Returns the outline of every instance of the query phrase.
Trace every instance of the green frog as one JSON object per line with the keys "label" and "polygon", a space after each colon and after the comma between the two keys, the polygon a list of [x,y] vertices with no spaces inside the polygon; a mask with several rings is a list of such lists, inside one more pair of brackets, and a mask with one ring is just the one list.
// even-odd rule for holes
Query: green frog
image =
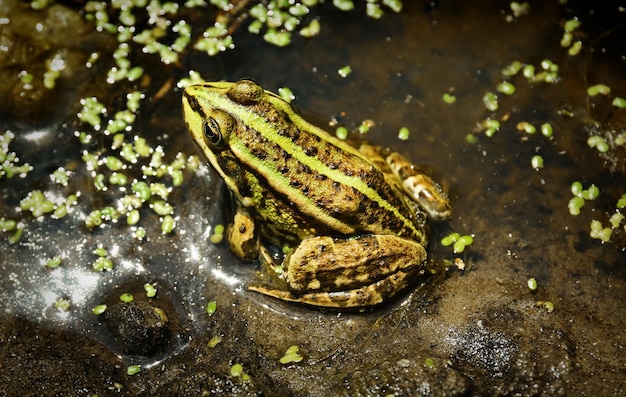
{"label": "green frog", "polygon": [[[357,148],[308,122],[285,100],[248,79],[236,82],[213,82],[189,86],[183,93],[184,121],[194,141],[208,161],[224,181],[233,199],[233,218],[225,231],[230,250],[243,261],[261,260],[277,287],[253,286],[249,289],[283,300],[324,307],[365,307],[379,304],[406,287],[425,267],[428,232],[427,214],[436,221],[451,217],[451,206],[446,194],[439,185],[401,155],[364,142]],[[268,250],[269,245],[291,248],[281,261],[273,259]]]}

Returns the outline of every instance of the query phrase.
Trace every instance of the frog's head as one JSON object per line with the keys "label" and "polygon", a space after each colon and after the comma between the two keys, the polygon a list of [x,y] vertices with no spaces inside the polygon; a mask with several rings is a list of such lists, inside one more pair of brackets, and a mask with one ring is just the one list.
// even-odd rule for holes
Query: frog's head
{"label": "frog's head", "polygon": [[245,130],[258,116],[255,112],[250,110],[256,104],[261,101],[265,93],[263,88],[251,80],[242,80],[236,83],[228,82],[213,82],[194,85],[187,87],[183,94],[183,109],[184,119],[192,138],[205,157],[227,182],[231,179],[228,172],[233,146],[237,146],[237,133]]}
{"label": "frog's head", "polygon": [[228,148],[231,134],[239,124],[246,123],[246,114],[250,113],[246,108],[260,100],[265,93],[262,87],[250,80],[242,80],[236,83],[228,82],[213,82],[194,85],[187,87],[183,94],[183,110],[185,123],[194,141],[211,161],[211,153],[218,153]]}

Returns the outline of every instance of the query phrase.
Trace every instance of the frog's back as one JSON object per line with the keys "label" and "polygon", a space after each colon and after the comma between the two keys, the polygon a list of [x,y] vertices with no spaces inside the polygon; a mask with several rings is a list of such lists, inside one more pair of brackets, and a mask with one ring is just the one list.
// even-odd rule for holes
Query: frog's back
{"label": "frog's back", "polygon": [[386,179],[384,173],[354,148],[305,121],[294,112],[289,113],[265,102],[260,102],[252,106],[252,111],[259,116],[255,123],[239,124],[230,139],[231,150],[248,172],[249,184],[256,198],[256,211],[266,224],[270,234],[287,234],[302,238],[315,234],[344,235],[368,233],[406,236],[420,241],[424,240],[425,219],[422,213],[408,202],[393,184]]}

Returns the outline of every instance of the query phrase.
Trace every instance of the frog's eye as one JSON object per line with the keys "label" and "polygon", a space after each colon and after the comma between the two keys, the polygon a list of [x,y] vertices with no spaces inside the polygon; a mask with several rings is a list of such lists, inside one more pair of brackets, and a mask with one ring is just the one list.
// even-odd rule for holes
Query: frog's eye
{"label": "frog's eye", "polygon": [[203,124],[203,131],[204,137],[210,144],[215,146],[219,146],[222,141],[222,134],[220,130],[220,127],[218,123],[213,117],[209,117]]}
{"label": "frog's eye", "polygon": [[206,118],[203,124],[203,132],[205,141],[210,145],[216,148],[220,148],[228,145],[230,136],[236,126],[236,120],[228,113],[218,109],[213,109],[211,113]]}

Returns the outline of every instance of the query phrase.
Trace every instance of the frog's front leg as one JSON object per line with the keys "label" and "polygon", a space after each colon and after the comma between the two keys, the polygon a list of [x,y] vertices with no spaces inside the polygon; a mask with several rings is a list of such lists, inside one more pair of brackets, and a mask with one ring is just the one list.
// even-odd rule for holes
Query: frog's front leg
{"label": "frog's front leg", "polygon": [[285,284],[285,289],[281,290],[255,286],[249,289],[284,300],[299,302],[311,305],[330,307],[362,307],[375,305],[392,296],[407,286],[424,267],[426,252],[422,245],[414,241],[391,235],[366,235],[348,239],[342,239],[323,236],[306,238],[284,258],[280,278]]}
{"label": "frog's front leg", "polygon": [[229,224],[226,230],[226,235],[229,247],[234,254],[241,259],[249,262],[258,258],[259,252],[259,240],[258,231],[255,226],[254,219],[248,211],[242,205],[237,205],[236,211],[232,223]]}

